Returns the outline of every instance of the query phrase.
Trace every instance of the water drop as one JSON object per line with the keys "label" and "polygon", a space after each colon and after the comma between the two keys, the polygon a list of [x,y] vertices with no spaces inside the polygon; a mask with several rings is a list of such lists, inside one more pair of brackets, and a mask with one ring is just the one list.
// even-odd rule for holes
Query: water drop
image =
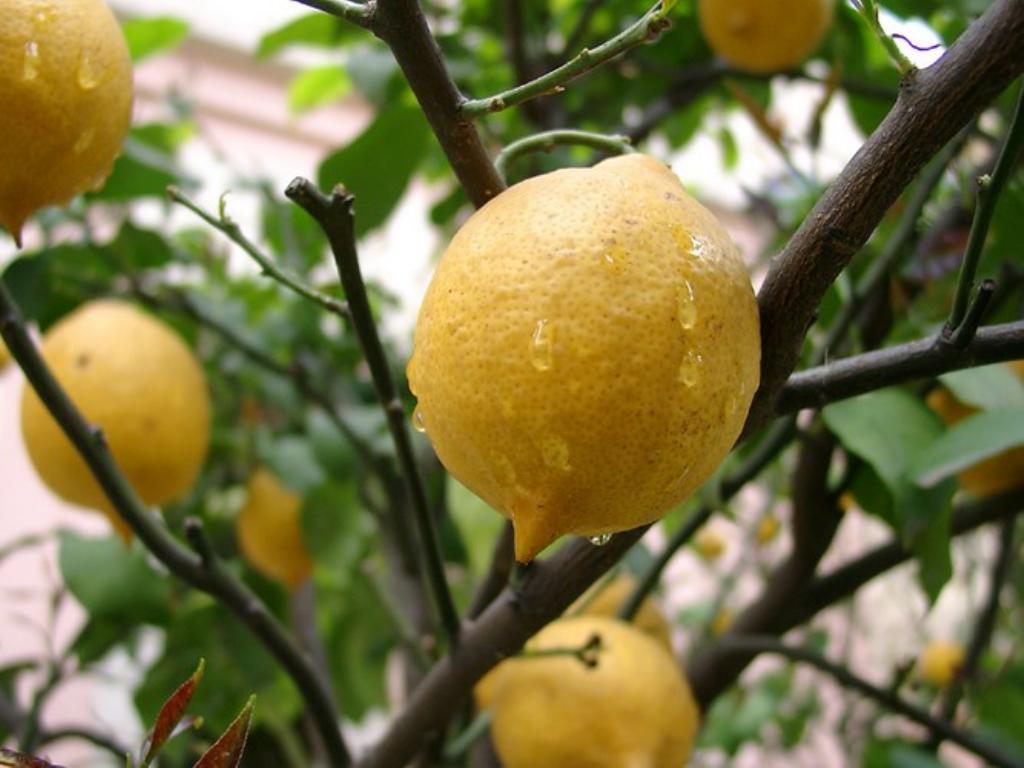
{"label": "water drop", "polygon": [[701,235],[691,233],[690,238],[691,241],[690,254],[695,257],[700,258],[707,256],[710,250],[710,244],[708,240]]}
{"label": "water drop", "polygon": [[91,130],[87,130],[80,135],[73,146],[73,151],[77,154],[83,154],[92,144],[95,137],[95,131]]}
{"label": "water drop", "polygon": [[562,438],[553,435],[545,438],[542,443],[541,450],[543,460],[546,465],[552,468],[565,472],[571,471],[569,446]]}
{"label": "water drop", "polygon": [[426,433],[427,429],[424,415],[420,406],[418,404],[414,409],[412,420],[413,428],[420,433]]}
{"label": "water drop", "polygon": [[35,80],[39,73],[40,61],[40,53],[38,43],[34,41],[28,41],[24,46],[23,70],[22,74],[23,80],[28,81]]}
{"label": "water drop", "polygon": [[100,83],[100,75],[95,63],[88,53],[83,53],[77,73],[77,81],[80,88],[87,91],[95,89]]}
{"label": "water drop", "polygon": [[693,387],[698,381],[700,377],[700,369],[704,362],[702,356],[689,349],[684,356],[679,368],[678,379],[683,384],[688,387]]}
{"label": "water drop", "polygon": [[730,394],[727,398],[724,405],[725,415],[728,417],[732,417],[736,412],[738,408],[738,404],[737,399],[734,395]]}
{"label": "water drop", "polygon": [[605,533],[594,536],[588,538],[591,544],[597,547],[601,547],[607,545],[612,540],[613,534],[609,533]]}
{"label": "water drop", "polygon": [[539,371],[548,371],[552,366],[553,348],[553,329],[547,319],[543,319],[537,322],[531,341],[530,356],[533,367]]}
{"label": "water drop", "polygon": [[694,290],[692,284],[685,278],[678,290],[678,314],[679,322],[683,330],[690,330],[695,326],[697,318],[697,308],[695,303]]}

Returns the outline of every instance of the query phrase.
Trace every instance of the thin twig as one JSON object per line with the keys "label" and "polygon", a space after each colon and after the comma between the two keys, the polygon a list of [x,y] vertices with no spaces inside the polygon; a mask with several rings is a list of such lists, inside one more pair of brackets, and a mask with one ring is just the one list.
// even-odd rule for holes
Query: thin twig
{"label": "thin twig", "polygon": [[204,221],[222,233],[246,252],[259,266],[265,275],[275,280],[295,293],[319,305],[326,310],[346,321],[352,320],[349,308],[345,302],[321,292],[305,284],[300,277],[277,265],[254,243],[246,237],[237,224],[225,213],[222,199],[220,216],[215,216],[204,209],[175,187],[171,186],[167,188],[167,197],[191,211]]}
{"label": "thin twig", "polygon": [[300,4],[346,20],[361,27],[368,29],[372,29],[376,0],[368,0],[364,3],[357,3],[350,0],[292,0]]}
{"label": "thin twig", "polygon": [[991,301],[996,289],[995,281],[991,279],[985,279],[978,286],[968,305],[967,310],[961,322],[949,339],[950,343],[957,349],[965,349],[970,345],[976,335],[985,313]]}
{"label": "thin twig", "polygon": [[844,687],[856,691],[884,707],[925,727],[933,734],[956,744],[1000,768],[1022,768],[1024,762],[1010,755],[971,732],[960,729],[945,720],[933,716],[926,710],[905,700],[894,692],[880,688],[849,671],[846,667],[834,663],[812,650],[788,645],[770,636],[744,635],[726,635],[719,641],[725,649],[745,653],[780,655],[792,661],[806,663],[827,674]]}
{"label": "thin twig", "polygon": [[629,50],[657,38],[670,24],[667,18],[671,4],[660,0],[638,21],[610,40],[592,49],[584,49],[572,59],[561,66],[529,82],[489,97],[465,101],[461,106],[460,113],[463,117],[471,119],[507,109],[539,96],[557,92],[571,81]]}
{"label": "thin twig", "polygon": [[1007,130],[1006,136],[991,176],[983,176],[978,179],[977,204],[962,262],[953,304],[947,325],[951,332],[955,332],[963,322],[974,283],[975,274],[982,254],[990,225],[1001,193],[1016,168],[1016,161],[1024,142],[1024,85],[1021,85],[1014,113]]}
{"label": "thin twig", "polygon": [[805,408],[820,408],[832,402],[857,396],[880,388],[980,365],[1009,361],[1024,357],[1024,320],[980,328],[968,347],[960,349],[946,342],[942,332],[932,337],[856,355],[793,374],[787,381],[778,400],[777,414],[789,413]]}
{"label": "thin twig", "polygon": [[119,515],[152,554],[171,572],[187,583],[215,598],[230,609],[287,671],[311,711],[335,765],[343,767],[350,765],[349,754],[339,728],[333,695],[305,655],[255,594],[222,567],[207,568],[198,556],[181,545],[166,529],[161,519],[145,506],[114,460],[101,430],[88,423],[55,378],[28,335],[22,316],[2,279],[0,279],[0,334],[31,385],[68,438],[74,445]]}
{"label": "thin twig", "polygon": [[420,537],[422,556],[428,584],[451,650],[457,646],[460,627],[459,619],[447,581],[437,533],[424,485],[413,451],[404,408],[395,388],[384,350],[379,337],[361,273],[356,250],[353,210],[354,197],[341,188],[336,188],[330,196],[325,195],[306,179],[296,178],[287,188],[286,195],[317,221],[328,239],[351,311],[352,323],[365,355],[378,397],[384,410],[408,492],[410,496]]}
{"label": "thin twig", "polygon": [[871,29],[900,73],[904,77],[915,71],[915,67],[900,50],[891,36],[887,34],[881,25],[878,6],[875,0],[858,0],[855,4]]}
{"label": "thin twig", "polygon": [[37,744],[39,749],[54,742],[70,739],[85,741],[97,747],[106,751],[122,763],[131,751],[110,737],[90,729],[79,727],[61,727],[42,731],[39,736]]}
{"label": "thin twig", "polygon": [[502,177],[507,177],[507,169],[510,162],[523,155],[533,152],[551,152],[556,146],[573,145],[586,146],[611,155],[619,155],[635,152],[627,135],[608,135],[578,130],[560,129],[535,134],[511,143],[501,150],[495,159],[495,166]]}

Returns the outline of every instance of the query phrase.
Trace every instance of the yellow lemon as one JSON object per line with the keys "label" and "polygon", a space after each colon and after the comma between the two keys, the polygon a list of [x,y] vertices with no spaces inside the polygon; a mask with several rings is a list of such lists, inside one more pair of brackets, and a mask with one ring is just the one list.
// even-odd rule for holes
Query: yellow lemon
{"label": "yellow lemon", "polygon": [[302,584],[312,572],[313,564],[304,540],[301,527],[301,515],[302,499],[286,487],[267,469],[259,468],[252,475],[247,485],[246,501],[236,521],[236,533],[240,549],[247,560],[260,572],[292,589]]}
{"label": "yellow lemon", "polygon": [[705,39],[716,54],[742,70],[757,73],[767,73],[783,70],[799,64],[820,45],[832,22],[835,0],[699,0],[698,9],[699,22]]}
{"label": "yellow lemon", "polygon": [[493,739],[504,768],[680,768],[690,756],[699,720],[698,710],[677,662],[657,641],[629,624],[603,617],[581,616],[557,620],[539,632],[527,645],[528,652],[583,648],[595,635],[601,642],[591,667],[572,655],[523,656],[505,661],[500,665],[491,703]]}
{"label": "yellow lemon", "polygon": [[563,533],[597,537],[656,521],[707,479],[731,448],[740,431],[759,379],[760,341],[757,308],[747,271],[734,244],[714,216],[689,196],[669,168],[651,157],[636,154],[607,160],[590,169],[564,169],[524,181],[503,192],[474,214],[456,235],[441,260],[420,310],[408,376],[418,403],[417,421],[428,433],[441,461],[457,479],[514,522],[516,559],[526,562]]}
{"label": "yellow lemon", "polygon": [[704,525],[697,533],[694,538],[694,545],[699,555],[705,559],[711,561],[717,560],[723,554],[726,547],[726,542],[721,533],[710,526]]}
{"label": "yellow lemon", "polygon": [[[210,403],[205,377],[192,352],[171,328],[126,302],[98,299],[80,307],[52,327],[42,341],[41,353],[56,377],[87,420],[100,427],[118,465],[146,503],[159,506],[182,496],[194,483],[208,450],[210,427]],[[28,384],[22,397],[21,424],[27,451],[39,476],[52,491],[71,503],[106,512],[123,536],[128,532],[89,469]]]}
{"label": "yellow lemon", "polygon": [[6,367],[12,358],[10,352],[2,338],[0,338],[0,370]]}
{"label": "yellow lemon", "polygon": [[940,688],[946,687],[952,683],[958,674],[964,659],[964,650],[962,646],[956,643],[941,641],[932,641],[925,646],[918,660],[915,672],[918,679],[931,685]]}
{"label": "yellow lemon", "polygon": [[[992,495],[1024,486],[1024,447],[1016,447],[1008,450],[978,463],[962,471],[957,476],[962,487],[975,495]],[[976,409],[957,400],[949,390],[940,386],[931,391],[926,400],[928,406],[940,416],[947,425],[954,425],[976,413]],[[1024,381],[1024,361],[1014,361],[1006,365],[1020,378]]]}
{"label": "yellow lemon", "polygon": [[756,531],[755,538],[758,545],[763,546],[771,542],[777,536],[781,526],[781,522],[777,516],[771,514],[762,518],[759,523]]}
{"label": "yellow lemon", "polygon": [[[568,615],[579,612],[585,615],[614,618],[637,586],[637,580],[627,573],[623,573],[604,585],[597,585],[581,597],[574,606],[569,609]],[[635,626],[655,639],[671,653],[672,649],[670,626],[651,597],[646,597],[630,622]]]}
{"label": "yellow lemon", "polygon": [[25,219],[42,206],[64,204],[76,195],[101,185],[109,174],[129,127],[133,94],[132,69],[127,45],[116,19],[102,0],[6,0],[0,20],[0,151],[0,222],[18,242]]}

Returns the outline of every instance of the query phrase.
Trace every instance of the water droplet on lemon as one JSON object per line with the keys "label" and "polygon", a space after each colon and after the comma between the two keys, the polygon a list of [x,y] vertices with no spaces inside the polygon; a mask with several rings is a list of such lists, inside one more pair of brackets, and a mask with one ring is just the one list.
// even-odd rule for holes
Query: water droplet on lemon
{"label": "water droplet on lemon", "polygon": [[77,81],[80,88],[87,91],[95,89],[100,83],[100,74],[91,56],[87,53],[83,53],[77,73]]}
{"label": "water droplet on lemon", "polygon": [[571,471],[569,445],[562,439],[554,434],[545,438],[542,443],[541,449],[543,461],[547,466],[565,472]]}
{"label": "water droplet on lemon", "polygon": [[427,429],[424,415],[419,405],[414,408],[412,419],[413,428],[420,433],[426,433]]}
{"label": "water droplet on lemon", "polygon": [[554,331],[547,319],[543,319],[537,322],[531,341],[530,354],[531,363],[536,370],[544,372],[551,369],[553,362],[553,337]]}
{"label": "water droplet on lemon", "polygon": [[684,356],[678,372],[678,380],[687,387],[694,387],[700,378],[700,370],[703,365],[703,356],[689,349]]}
{"label": "water droplet on lemon", "polygon": [[73,147],[74,154],[83,154],[92,144],[95,137],[95,131],[91,130],[86,130],[77,139]]}
{"label": "water droplet on lemon", "polygon": [[691,255],[698,258],[702,258],[708,255],[710,250],[710,245],[708,239],[698,234],[690,234],[691,245],[689,251]]}
{"label": "water droplet on lemon", "polygon": [[590,537],[589,538],[590,543],[595,546],[600,547],[607,545],[612,540],[613,534],[609,533],[605,533]]}
{"label": "water droplet on lemon", "polygon": [[695,303],[694,290],[692,285],[689,281],[684,279],[678,290],[678,317],[681,327],[686,331],[690,330],[695,326],[697,318],[697,308]]}
{"label": "water droplet on lemon", "polygon": [[27,81],[31,81],[36,79],[39,73],[40,61],[40,55],[39,46],[36,41],[28,41],[24,46],[23,68],[22,75],[23,80]]}

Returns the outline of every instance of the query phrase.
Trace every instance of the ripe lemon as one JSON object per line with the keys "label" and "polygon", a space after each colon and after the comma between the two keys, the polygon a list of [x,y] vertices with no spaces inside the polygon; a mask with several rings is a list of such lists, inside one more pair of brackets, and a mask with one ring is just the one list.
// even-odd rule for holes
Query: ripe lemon
{"label": "ripe lemon", "polygon": [[247,485],[246,501],[236,521],[236,533],[239,546],[246,559],[264,575],[293,589],[303,583],[312,571],[312,561],[303,538],[300,518],[302,499],[287,488],[268,469],[260,468],[253,473]]}
{"label": "ripe lemon", "polygon": [[[971,493],[982,496],[995,494],[1024,486],[1024,447],[1016,447],[1008,450],[978,463],[960,472],[957,476],[962,487]],[[954,425],[977,412],[976,409],[957,400],[949,390],[940,386],[930,392],[926,401],[929,407],[939,415],[947,425]],[[1024,380],[1024,361],[1014,361],[1007,364],[1020,379]]]}
{"label": "ripe lemon", "polygon": [[699,717],[694,699],[675,659],[656,640],[626,623],[602,617],[582,616],[557,620],[539,632],[527,645],[527,651],[582,648],[595,634],[601,641],[593,668],[571,655],[513,658],[498,665],[491,704],[493,744],[506,768],[680,768],[691,754]]}
{"label": "ripe lemon", "polygon": [[19,243],[23,223],[34,211],[44,206],[64,204],[76,195],[100,185],[109,174],[129,126],[133,94],[132,71],[127,45],[116,19],[102,0],[6,0],[0,19],[0,121],[0,222]]}
{"label": "ripe lemon", "polygon": [[[82,306],[53,326],[42,340],[41,353],[56,377],[87,420],[100,427],[118,465],[146,504],[160,505],[180,497],[193,485],[207,452],[210,428],[210,402],[204,375],[192,352],[172,329],[126,302],[98,299]],[[122,536],[129,533],[82,459],[30,386],[26,386],[22,397],[21,426],[28,453],[39,476],[51,490],[68,502],[106,512]]]}
{"label": "ripe lemon", "polygon": [[964,659],[964,648],[958,644],[944,641],[932,641],[925,646],[918,660],[915,672],[918,679],[935,687],[944,688],[951,684],[958,674]]}
{"label": "ripe lemon", "polygon": [[[596,586],[589,592],[583,595],[567,613],[571,615],[577,611],[583,615],[615,618],[623,605],[630,597],[637,585],[636,579],[624,572],[606,584]],[[630,623],[657,640],[670,654],[672,650],[670,626],[653,600],[648,596],[641,604]]]}
{"label": "ripe lemon", "polygon": [[694,545],[699,555],[710,562],[718,559],[723,554],[726,547],[726,541],[720,532],[709,526],[705,525],[696,534],[694,540]]}
{"label": "ripe lemon", "polygon": [[780,71],[798,64],[818,47],[830,27],[834,12],[835,0],[699,0],[698,9],[699,22],[704,36],[714,52],[740,69],[755,73],[766,73]]}
{"label": "ripe lemon", "polygon": [[590,169],[564,169],[524,181],[498,195],[469,219],[444,253],[420,310],[408,372],[411,389],[418,399],[417,423],[427,431],[442,462],[457,479],[514,522],[516,559],[525,563],[562,534],[600,536],[650,523],[686,497],[715,470],[739,434],[759,379],[760,340],[757,308],[749,277],[734,244],[714,217],[684,191],[676,175],[654,158],[636,154],[609,159]]}

